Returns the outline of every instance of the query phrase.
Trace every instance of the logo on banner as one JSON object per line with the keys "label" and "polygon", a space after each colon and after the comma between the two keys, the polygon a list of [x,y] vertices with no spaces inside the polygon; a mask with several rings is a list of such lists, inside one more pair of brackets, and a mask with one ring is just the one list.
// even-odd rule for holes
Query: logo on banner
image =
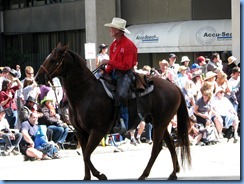
{"label": "logo on banner", "polygon": [[159,37],[155,35],[146,35],[144,36],[136,36],[136,40],[139,40],[143,43],[154,43],[159,41]]}
{"label": "logo on banner", "polygon": [[199,43],[203,45],[209,45],[213,43],[215,41],[222,41],[231,40],[232,38],[232,33],[224,32],[225,31],[221,32],[218,33],[213,27],[209,26],[207,26],[200,28],[196,33],[196,38]]}

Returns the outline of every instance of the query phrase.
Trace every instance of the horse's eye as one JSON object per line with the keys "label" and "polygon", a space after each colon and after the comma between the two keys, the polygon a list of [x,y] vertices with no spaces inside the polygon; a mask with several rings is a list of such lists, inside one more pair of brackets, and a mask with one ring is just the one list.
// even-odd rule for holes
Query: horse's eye
{"label": "horse's eye", "polygon": [[59,64],[59,62],[57,62],[56,65],[57,67]]}

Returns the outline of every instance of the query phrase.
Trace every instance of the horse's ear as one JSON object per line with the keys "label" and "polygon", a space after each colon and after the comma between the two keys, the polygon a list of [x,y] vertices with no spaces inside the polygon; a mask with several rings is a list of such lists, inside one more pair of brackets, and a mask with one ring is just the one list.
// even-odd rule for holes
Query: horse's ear
{"label": "horse's ear", "polygon": [[62,43],[60,41],[57,45],[57,47],[62,47]]}
{"label": "horse's ear", "polygon": [[69,43],[62,48],[65,50],[67,50],[69,47]]}

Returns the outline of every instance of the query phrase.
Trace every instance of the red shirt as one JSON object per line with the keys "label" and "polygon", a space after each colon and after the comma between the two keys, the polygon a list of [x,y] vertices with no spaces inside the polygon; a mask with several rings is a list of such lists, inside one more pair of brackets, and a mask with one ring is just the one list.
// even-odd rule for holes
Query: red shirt
{"label": "red shirt", "polygon": [[123,35],[119,41],[118,40],[114,40],[110,47],[110,60],[107,66],[106,71],[108,73],[109,73],[114,69],[125,71],[132,69],[136,64],[137,60],[137,48],[132,41],[125,36]]}
{"label": "red shirt", "polygon": [[7,95],[9,92],[12,93],[12,97],[13,95],[12,99],[11,99],[3,106],[4,110],[6,108],[10,108],[11,106],[12,110],[17,110],[17,104],[15,102],[14,98],[16,90],[20,89],[19,88],[18,86],[15,86],[13,87],[9,90],[4,91],[0,91],[0,102],[1,102],[7,99],[8,97]]}

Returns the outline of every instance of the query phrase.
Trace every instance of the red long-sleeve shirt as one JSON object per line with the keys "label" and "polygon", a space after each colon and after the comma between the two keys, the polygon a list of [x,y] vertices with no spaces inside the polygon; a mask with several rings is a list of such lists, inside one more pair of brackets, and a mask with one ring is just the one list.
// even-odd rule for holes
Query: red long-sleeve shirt
{"label": "red long-sleeve shirt", "polygon": [[137,60],[137,48],[133,42],[125,36],[123,35],[119,41],[118,40],[114,40],[110,47],[110,60],[107,66],[106,71],[108,73],[109,73],[114,69],[125,71],[132,69],[136,64]]}

